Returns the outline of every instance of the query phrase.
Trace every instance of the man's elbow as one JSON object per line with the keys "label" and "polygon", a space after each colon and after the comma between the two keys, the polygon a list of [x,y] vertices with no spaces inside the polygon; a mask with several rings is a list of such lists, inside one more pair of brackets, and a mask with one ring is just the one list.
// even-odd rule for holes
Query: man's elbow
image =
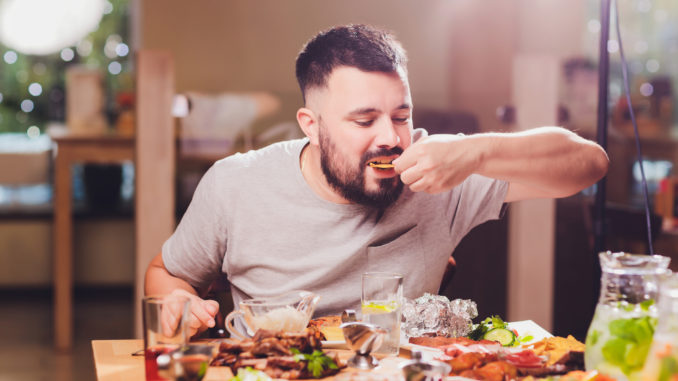
{"label": "man's elbow", "polygon": [[162,259],[162,254],[160,253],[153,258],[149,264],[146,270],[144,280],[144,291],[146,295],[155,293],[154,286],[157,281],[157,277],[159,276],[158,272],[166,271]]}

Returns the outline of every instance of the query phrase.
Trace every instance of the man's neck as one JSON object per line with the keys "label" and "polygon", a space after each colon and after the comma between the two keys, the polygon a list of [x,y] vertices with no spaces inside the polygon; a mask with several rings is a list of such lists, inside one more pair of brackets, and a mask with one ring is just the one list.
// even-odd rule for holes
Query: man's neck
{"label": "man's neck", "polygon": [[327,181],[320,164],[320,153],[317,147],[310,144],[307,144],[302,150],[300,157],[300,166],[302,174],[307,183],[316,194],[323,199],[338,204],[349,204],[350,202],[341,196]]}

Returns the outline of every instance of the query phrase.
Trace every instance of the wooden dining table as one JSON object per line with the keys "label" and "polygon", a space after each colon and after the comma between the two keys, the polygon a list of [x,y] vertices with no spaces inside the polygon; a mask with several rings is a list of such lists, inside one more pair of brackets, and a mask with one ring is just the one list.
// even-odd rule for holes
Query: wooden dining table
{"label": "wooden dining table", "polygon": [[[145,381],[145,368],[143,352],[143,339],[130,339],[128,340],[92,340],[93,355],[97,380],[102,381]],[[401,348],[399,357],[380,358],[380,365],[377,369],[370,371],[387,375],[392,375],[401,373],[397,365],[410,358],[410,351],[406,348]],[[231,379],[233,375],[230,368],[210,366],[203,380],[208,381],[223,381]],[[329,349],[332,351],[337,352],[340,360],[346,361],[353,355],[350,351],[342,349]],[[365,372],[348,368],[344,368],[341,372]],[[324,380],[331,380],[335,377],[328,377]]]}
{"label": "wooden dining table", "polygon": [[51,131],[50,137],[56,144],[56,151],[54,169],[54,209],[53,254],[54,312],[54,339],[56,350],[71,350],[73,343],[73,225],[72,202],[72,181],[71,166],[76,163],[118,163],[134,160],[134,137],[112,133],[74,133],[64,129]]}

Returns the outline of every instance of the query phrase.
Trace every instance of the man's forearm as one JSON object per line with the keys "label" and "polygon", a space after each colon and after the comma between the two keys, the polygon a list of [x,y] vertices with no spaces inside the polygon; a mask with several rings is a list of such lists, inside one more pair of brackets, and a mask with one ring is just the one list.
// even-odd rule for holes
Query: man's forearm
{"label": "man's forearm", "polygon": [[168,294],[177,289],[181,289],[187,291],[192,294],[198,295],[198,292],[187,282],[170,274],[164,266],[161,255],[159,253],[150,263],[145,275],[145,295],[161,295]]}
{"label": "man's forearm", "polygon": [[505,180],[511,184],[506,202],[535,197],[567,197],[591,185],[605,175],[608,165],[607,155],[601,147],[594,143],[584,139],[565,129],[554,127],[544,127],[518,133],[508,134],[482,134],[473,136],[483,148],[483,153],[477,173],[490,177]]}

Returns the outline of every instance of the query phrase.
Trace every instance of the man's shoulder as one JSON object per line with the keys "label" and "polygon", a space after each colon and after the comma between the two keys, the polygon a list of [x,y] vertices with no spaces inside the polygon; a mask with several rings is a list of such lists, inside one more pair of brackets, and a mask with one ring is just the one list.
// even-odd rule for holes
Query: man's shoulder
{"label": "man's shoulder", "polygon": [[242,153],[233,154],[214,163],[213,167],[216,172],[238,172],[244,170],[250,171],[253,170],[261,170],[280,169],[280,166],[285,166],[297,156],[308,139],[296,139],[294,140],[288,140],[274,143],[262,148]]}

